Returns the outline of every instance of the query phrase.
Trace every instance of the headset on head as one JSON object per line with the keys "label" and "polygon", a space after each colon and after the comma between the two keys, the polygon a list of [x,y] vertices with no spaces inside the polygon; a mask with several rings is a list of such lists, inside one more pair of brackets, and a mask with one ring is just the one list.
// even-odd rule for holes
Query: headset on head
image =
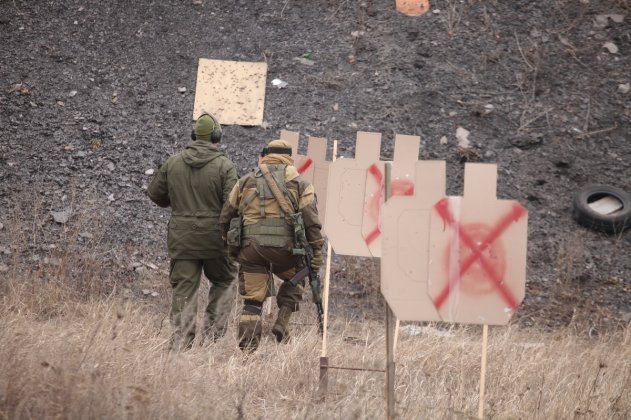
{"label": "headset on head", "polygon": [[[211,142],[216,143],[220,141],[222,136],[222,129],[219,121],[215,118],[213,114],[207,112],[203,112],[198,118],[198,119],[205,115],[210,117],[213,121],[213,130],[211,134]],[[191,138],[194,142],[196,139],[195,129],[193,129],[191,133]]]}
{"label": "headset on head", "polygon": [[276,147],[266,147],[268,146],[264,147],[260,155],[260,157],[264,157],[269,154],[275,153],[276,154],[285,154],[291,156],[292,156],[292,149],[290,148]]}

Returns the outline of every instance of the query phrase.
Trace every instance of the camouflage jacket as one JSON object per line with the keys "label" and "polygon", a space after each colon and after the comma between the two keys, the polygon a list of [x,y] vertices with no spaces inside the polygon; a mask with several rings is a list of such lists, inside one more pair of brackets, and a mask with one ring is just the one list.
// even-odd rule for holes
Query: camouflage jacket
{"label": "camouflage jacket", "polygon": [[[256,192],[258,184],[255,170],[240,178],[232,190],[221,212],[220,221],[223,236],[225,239],[231,219],[239,215],[240,204],[247,203],[241,214],[244,227],[255,224],[260,221],[263,213],[265,218],[282,218],[283,214],[281,207],[272,194],[266,194],[265,201],[262,205]],[[298,205],[298,210],[302,215],[304,222],[307,240],[314,250],[320,250],[323,242],[314,187],[298,174],[297,170],[293,165],[293,160],[285,155],[271,154],[263,158],[261,162],[271,165],[278,164],[286,164],[284,180],[286,188],[293,197],[292,201]]]}

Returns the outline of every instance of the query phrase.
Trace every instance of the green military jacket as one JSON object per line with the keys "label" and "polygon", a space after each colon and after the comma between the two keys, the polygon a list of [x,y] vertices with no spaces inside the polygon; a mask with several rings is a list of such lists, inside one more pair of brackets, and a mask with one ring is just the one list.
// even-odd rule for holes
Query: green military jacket
{"label": "green military jacket", "polygon": [[151,182],[148,188],[148,195],[153,202],[162,207],[171,207],[171,216],[168,226],[168,245],[169,257],[173,259],[206,259],[226,255],[227,251],[221,236],[219,224],[219,217],[222,207],[237,180],[237,174],[233,163],[211,142],[204,140],[197,140],[181,152],[169,158],[162,166]]}

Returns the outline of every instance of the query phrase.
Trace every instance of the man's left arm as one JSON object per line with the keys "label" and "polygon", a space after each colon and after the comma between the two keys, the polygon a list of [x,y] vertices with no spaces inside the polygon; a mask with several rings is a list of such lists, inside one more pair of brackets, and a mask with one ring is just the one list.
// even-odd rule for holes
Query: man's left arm
{"label": "man's left arm", "polygon": [[220,215],[219,222],[221,233],[222,238],[226,240],[228,230],[232,219],[237,216],[238,212],[239,199],[240,193],[239,183],[237,181],[233,186],[226,199],[223,205]]}
{"label": "man's left arm", "polygon": [[222,174],[222,204],[225,204],[228,199],[228,197],[238,179],[237,172],[234,165],[232,161],[226,160],[225,168]]}
{"label": "man's left arm", "polygon": [[313,185],[309,184],[302,190],[300,197],[299,206],[303,219],[305,227],[305,232],[307,239],[313,250],[313,257],[311,263],[311,267],[314,272],[318,272],[323,260],[322,251],[322,247],[324,240],[321,231],[322,226],[318,216],[317,203],[315,192]]}

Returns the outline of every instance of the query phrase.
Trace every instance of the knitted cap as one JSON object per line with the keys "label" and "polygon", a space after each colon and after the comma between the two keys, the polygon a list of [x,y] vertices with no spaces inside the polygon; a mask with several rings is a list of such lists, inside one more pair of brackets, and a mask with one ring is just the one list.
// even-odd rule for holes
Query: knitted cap
{"label": "knitted cap", "polygon": [[215,127],[215,124],[211,116],[204,114],[198,118],[195,124],[195,128],[194,128],[196,139],[202,140],[206,140],[211,141],[211,135]]}

